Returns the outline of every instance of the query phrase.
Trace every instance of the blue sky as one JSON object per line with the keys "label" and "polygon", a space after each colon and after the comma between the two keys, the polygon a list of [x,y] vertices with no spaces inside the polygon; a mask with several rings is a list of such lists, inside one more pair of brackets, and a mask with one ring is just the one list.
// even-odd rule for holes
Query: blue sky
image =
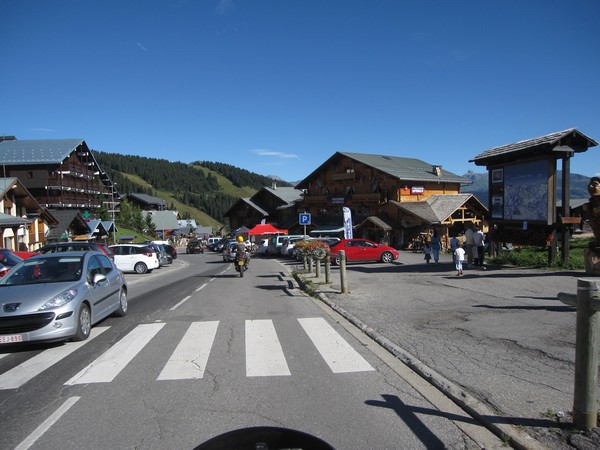
{"label": "blue sky", "polygon": [[[200,160],[217,161],[295,182],[304,178],[338,150],[418,158],[462,176],[467,170],[486,171],[468,161],[489,148],[574,127],[600,143],[600,2],[593,0],[462,1],[340,0],[162,0],[0,0],[0,43],[1,67],[0,134],[26,139],[82,138],[95,150],[187,162]],[[591,176],[600,172],[600,145],[572,158],[571,172]]]}

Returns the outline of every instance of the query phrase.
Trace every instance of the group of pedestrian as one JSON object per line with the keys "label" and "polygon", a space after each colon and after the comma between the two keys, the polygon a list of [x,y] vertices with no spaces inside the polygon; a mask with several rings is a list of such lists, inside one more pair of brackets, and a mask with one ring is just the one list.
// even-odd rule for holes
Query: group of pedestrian
{"label": "group of pedestrian", "polygon": [[[484,262],[485,254],[485,236],[479,226],[468,224],[464,234],[464,245],[461,244],[456,235],[450,239],[449,246],[457,272],[457,276],[463,276],[463,266],[466,257],[468,267],[474,266],[480,270],[485,270]],[[434,262],[439,264],[439,253],[441,249],[441,240],[436,229],[434,230],[431,238],[431,242],[425,244],[424,253],[424,259],[428,265],[433,257]]]}

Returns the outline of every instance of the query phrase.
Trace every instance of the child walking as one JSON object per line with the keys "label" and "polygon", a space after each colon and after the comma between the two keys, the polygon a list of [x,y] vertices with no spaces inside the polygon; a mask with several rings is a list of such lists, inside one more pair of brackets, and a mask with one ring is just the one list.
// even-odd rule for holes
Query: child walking
{"label": "child walking", "polygon": [[459,245],[454,252],[455,260],[455,264],[457,272],[457,276],[462,276],[463,274],[463,263],[465,255],[465,250]]}
{"label": "child walking", "polygon": [[424,254],[425,254],[424,258],[428,265],[430,263],[431,257],[431,249],[428,243],[426,243],[424,249]]}

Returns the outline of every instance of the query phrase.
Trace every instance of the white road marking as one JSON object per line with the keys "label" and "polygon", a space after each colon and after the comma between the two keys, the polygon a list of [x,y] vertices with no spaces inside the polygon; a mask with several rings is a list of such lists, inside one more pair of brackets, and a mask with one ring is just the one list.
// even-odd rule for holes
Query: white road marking
{"label": "white road marking", "polygon": [[201,290],[207,286],[207,283],[204,283],[204,284],[200,286],[200,287],[196,289],[196,293],[197,292]]}
{"label": "white road marking", "polygon": [[187,296],[175,305],[169,309],[172,311],[176,309],[181,305],[187,301],[192,296]]}
{"label": "white road marking", "polygon": [[371,371],[376,370],[355,350],[326,322],[324,318],[303,318],[305,319],[297,319],[333,373],[357,372],[364,371]]}
{"label": "white road marking", "polygon": [[210,321],[208,322],[195,322],[191,324],[184,336],[178,345],[160,374],[157,380],[199,379],[203,377],[210,353],[216,334],[219,323],[218,321]]}
{"label": "white road marking", "polygon": [[166,324],[162,323],[152,323],[139,325],[120,341],[113,346],[97,359],[64,384],[69,385],[107,382],[111,382],[120,372],[143,348],[162,328]]}
{"label": "white road marking", "polygon": [[246,374],[248,377],[259,376],[278,376],[291,375],[275,330],[271,320],[246,320]]}
{"label": "white road marking", "polygon": [[65,403],[41,424],[24,440],[14,449],[16,450],[27,450],[49,429],[78,401],[81,397],[70,397]]}
{"label": "white road marking", "polygon": [[61,346],[47,349],[33,357],[14,367],[0,376],[0,390],[7,389],[14,389],[18,388],[30,380],[66,357],[110,328],[111,327],[98,327],[92,329],[90,335],[87,340],[78,342],[68,342]]}

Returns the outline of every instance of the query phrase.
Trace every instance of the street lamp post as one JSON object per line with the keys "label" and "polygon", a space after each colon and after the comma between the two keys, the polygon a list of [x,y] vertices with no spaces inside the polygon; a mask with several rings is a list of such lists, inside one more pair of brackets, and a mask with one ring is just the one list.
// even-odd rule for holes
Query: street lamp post
{"label": "street lamp post", "polygon": [[111,203],[112,215],[113,235],[113,244],[116,244],[116,234],[115,213],[115,208],[114,195],[115,187],[117,183],[113,183],[111,186]]}

